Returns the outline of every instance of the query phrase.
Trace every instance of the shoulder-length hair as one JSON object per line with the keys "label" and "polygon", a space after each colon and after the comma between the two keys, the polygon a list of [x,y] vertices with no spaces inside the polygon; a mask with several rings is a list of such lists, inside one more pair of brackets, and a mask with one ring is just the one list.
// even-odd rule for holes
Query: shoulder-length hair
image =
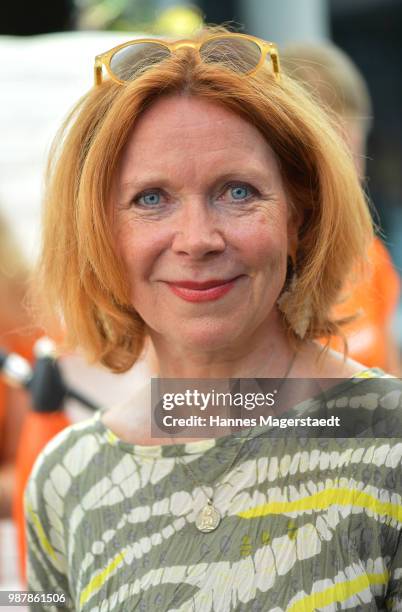
{"label": "shoulder-length hair", "polygon": [[[173,55],[124,85],[108,80],[89,91],[70,114],[56,139],[50,156],[45,203],[42,247],[36,283],[46,304],[64,317],[68,347],[81,346],[92,360],[100,362],[115,372],[122,372],[130,368],[142,353],[147,325],[130,304],[128,280],[113,243],[108,205],[118,162],[134,125],[145,109],[161,96],[173,94],[205,98],[227,108],[258,128],[277,156],[289,201],[302,215],[296,259],[298,282],[292,297],[291,311],[304,313],[308,302],[310,315],[305,338],[327,337],[340,332],[339,321],[332,320],[329,313],[352,266],[364,258],[366,248],[372,237],[372,224],[369,210],[349,153],[325,114],[312,100],[300,85],[284,74],[278,83],[267,65],[252,76],[242,76],[224,66],[202,62],[190,48]],[[292,328],[284,317],[290,337],[297,340]],[[200,36],[208,36],[209,29]]]}

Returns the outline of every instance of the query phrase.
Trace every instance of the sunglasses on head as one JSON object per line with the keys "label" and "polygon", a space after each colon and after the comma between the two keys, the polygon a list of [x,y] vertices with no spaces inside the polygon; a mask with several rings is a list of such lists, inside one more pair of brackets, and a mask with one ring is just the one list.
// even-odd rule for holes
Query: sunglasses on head
{"label": "sunglasses on head", "polygon": [[94,76],[96,86],[103,82],[103,66],[111,79],[121,84],[132,80],[148,69],[162,62],[182,48],[190,48],[196,51],[201,61],[211,64],[220,64],[242,75],[247,76],[254,74],[269,58],[275,80],[280,81],[280,71],[278,50],[275,44],[252,36],[236,33],[210,35],[198,42],[184,39],[172,42],[154,39],[136,39],[117,46],[106,52],[95,57]]}

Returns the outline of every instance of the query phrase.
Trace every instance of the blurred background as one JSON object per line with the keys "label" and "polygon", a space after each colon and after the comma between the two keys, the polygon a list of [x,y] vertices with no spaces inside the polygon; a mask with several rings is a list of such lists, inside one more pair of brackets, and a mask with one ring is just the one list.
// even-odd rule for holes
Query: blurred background
{"label": "blurred background", "polygon": [[[368,135],[365,185],[377,211],[376,220],[381,229],[380,235],[389,252],[397,274],[402,272],[402,117],[402,0],[237,0],[199,0],[191,3],[166,0],[54,0],[50,2],[3,2],[0,23],[1,68],[0,73],[0,213],[10,233],[14,235],[16,250],[0,255],[3,259],[14,260],[18,251],[29,267],[37,254],[40,220],[40,207],[44,167],[52,138],[71,105],[92,85],[94,56],[129,38],[143,34],[183,38],[204,23],[228,23],[236,31],[246,32],[278,43],[280,51],[291,43],[319,43],[331,41],[348,54],[364,77],[372,100],[373,125]],[[142,363],[135,372],[115,380],[111,375],[85,367],[79,357],[72,356],[65,364],[65,374],[98,401],[115,402],[125,398],[134,385],[149,373],[148,365]],[[17,569],[17,550],[13,525],[9,517],[4,516],[0,530],[0,590],[20,584],[21,576]],[[402,344],[402,309],[400,304],[392,312],[392,334],[400,351]],[[0,437],[0,465],[7,440]],[[20,424],[11,435],[18,436]],[[0,348],[2,340],[0,324]]]}

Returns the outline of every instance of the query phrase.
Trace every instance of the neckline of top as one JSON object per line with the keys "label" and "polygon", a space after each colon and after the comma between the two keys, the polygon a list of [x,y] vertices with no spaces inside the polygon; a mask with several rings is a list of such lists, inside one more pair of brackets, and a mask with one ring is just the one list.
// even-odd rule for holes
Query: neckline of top
{"label": "neckline of top", "polygon": [[[104,410],[99,410],[92,418],[97,429],[101,431],[107,441],[111,446],[116,447],[123,451],[149,459],[160,458],[173,458],[178,456],[202,454],[214,447],[226,448],[238,443],[242,439],[251,440],[269,430],[273,426],[255,426],[244,429],[239,432],[215,438],[206,439],[185,443],[145,445],[135,444],[124,441],[115,434],[101,419]],[[354,381],[355,383],[374,378],[381,378],[392,377],[379,368],[366,368],[330,388],[327,392],[322,392],[307,400],[301,402],[285,413],[281,414],[280,418],[299,417],[315,403],[320,400],[321,396],[326,393],[325,399],[329,400],[340,393]]]}

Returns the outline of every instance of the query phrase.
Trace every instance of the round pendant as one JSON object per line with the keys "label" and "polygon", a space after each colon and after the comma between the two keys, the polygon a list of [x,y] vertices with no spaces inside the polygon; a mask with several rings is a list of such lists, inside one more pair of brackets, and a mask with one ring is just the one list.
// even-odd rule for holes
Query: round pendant
{"label": "round pendant", "polygon": [[209,501],[204,507],[198,514],[196,518],[195,524],[198,530],[205,533],[215,530],[218,526],[221,520],[220,514],[216,508],[211,504],[213,503]]}

